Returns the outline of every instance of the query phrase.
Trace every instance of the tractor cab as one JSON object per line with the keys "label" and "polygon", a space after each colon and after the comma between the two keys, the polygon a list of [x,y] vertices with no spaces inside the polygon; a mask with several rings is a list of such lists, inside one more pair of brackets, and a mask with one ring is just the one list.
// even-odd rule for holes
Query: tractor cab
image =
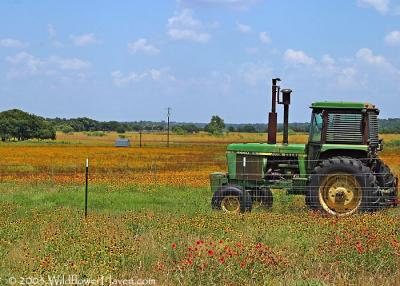
{"label": "tractor cab", "polygon": [[359,158],[367,158],[367,152],[370,156],[375,157],[378,151],[382,150],[382,143],[379,139],[378,130],[378,120],[379,110],[374,105],[367,103],[339,102],[316,102],[311,105],[312,112],[307,150],[309,157],[309,169],[315,168],[315,160],[322,158],[330,158],[333,152],[337,156],[347,156]]}

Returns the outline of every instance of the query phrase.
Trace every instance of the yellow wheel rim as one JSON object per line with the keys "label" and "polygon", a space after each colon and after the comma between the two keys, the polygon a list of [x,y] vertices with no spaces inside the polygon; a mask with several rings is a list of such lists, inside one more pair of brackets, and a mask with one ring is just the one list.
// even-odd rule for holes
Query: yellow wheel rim
{"label": "yellow wheel rim", "polygon": [[252,209],[258,209],[262,207],[263,206],[263,202],[260,200],[254,200],[252,203]]}
{"label": "yellow wheel rim", "polygon": [[238,213],[240,210],[240,202],[239,198],[240,197],[228,195],[230,196],[226,196],[222,199],[221,206],[222,210],[228,213]]}
{"label": "yellow wheel rim", "polygon": [[354,176],[344,173],[339,173],[337,174],[330,175],[325,178],[320,186],[319,191],[319,199],[322,206],[324,210],[331,214],[340,216],[347,215],[351,214],[357,211],[361,203],[362,194],[362,190],[360,185]]}

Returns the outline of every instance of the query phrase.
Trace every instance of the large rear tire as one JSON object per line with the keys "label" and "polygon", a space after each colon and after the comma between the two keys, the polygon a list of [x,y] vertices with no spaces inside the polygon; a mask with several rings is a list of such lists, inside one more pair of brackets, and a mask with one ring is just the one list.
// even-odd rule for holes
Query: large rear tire
{"label": "large rear tire", "polygon": [[222,187],[214,193],[212,198],[211,205],[214,210],[222,210],[227,213],[241,213],[250,212],[252,208],[252,199],[250,193],[235,186],[228,185]]}
{"label": "large rear tire", "polygon": [[311,175],[306,196],[306,203],[311,209],[321,211],[328,214],[340,216],[350,215],[356,212],[365,211],[373,211],[379,207],[379,198],[378,189],[376,178],[368,167],[362,164],[361,160],[345,157],[336,157],[322,161],[313,171]]}

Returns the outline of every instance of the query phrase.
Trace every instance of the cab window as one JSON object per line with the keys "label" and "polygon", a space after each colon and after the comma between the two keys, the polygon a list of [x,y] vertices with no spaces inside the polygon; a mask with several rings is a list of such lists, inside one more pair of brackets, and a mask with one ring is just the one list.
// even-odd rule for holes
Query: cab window
{"label": "cab window", "polygon": [[312,116],[311,124],[310,129],[310,142],[317,142],[317,143],[321,142],[321,138],[323,125],[323,118],[322,113],[313,113]]}

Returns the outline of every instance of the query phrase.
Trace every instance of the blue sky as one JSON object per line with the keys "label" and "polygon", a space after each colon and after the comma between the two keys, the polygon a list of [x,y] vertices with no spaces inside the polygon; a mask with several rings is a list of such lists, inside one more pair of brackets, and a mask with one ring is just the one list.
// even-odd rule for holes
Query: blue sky
{"label": "blue sky", "polygon": [[400,99],[400,0],[203,0],[151,1],[54,1],[2,0],[0,6],[0,109],[18,108],[47,117],[71,117],[86,116],[100,120],[165,120],[167,106],[172,108],[173,121],[206,122],[216,113],[230,123],[265,122],[270,106],[270,79],[277,76],[283,79],[282,86],[294,89],[291,111],[291,121],[309,121],[309,103],[318,100],[367,101],[377,104],[381,110],[381,118],[400,117],[398,106]]}

